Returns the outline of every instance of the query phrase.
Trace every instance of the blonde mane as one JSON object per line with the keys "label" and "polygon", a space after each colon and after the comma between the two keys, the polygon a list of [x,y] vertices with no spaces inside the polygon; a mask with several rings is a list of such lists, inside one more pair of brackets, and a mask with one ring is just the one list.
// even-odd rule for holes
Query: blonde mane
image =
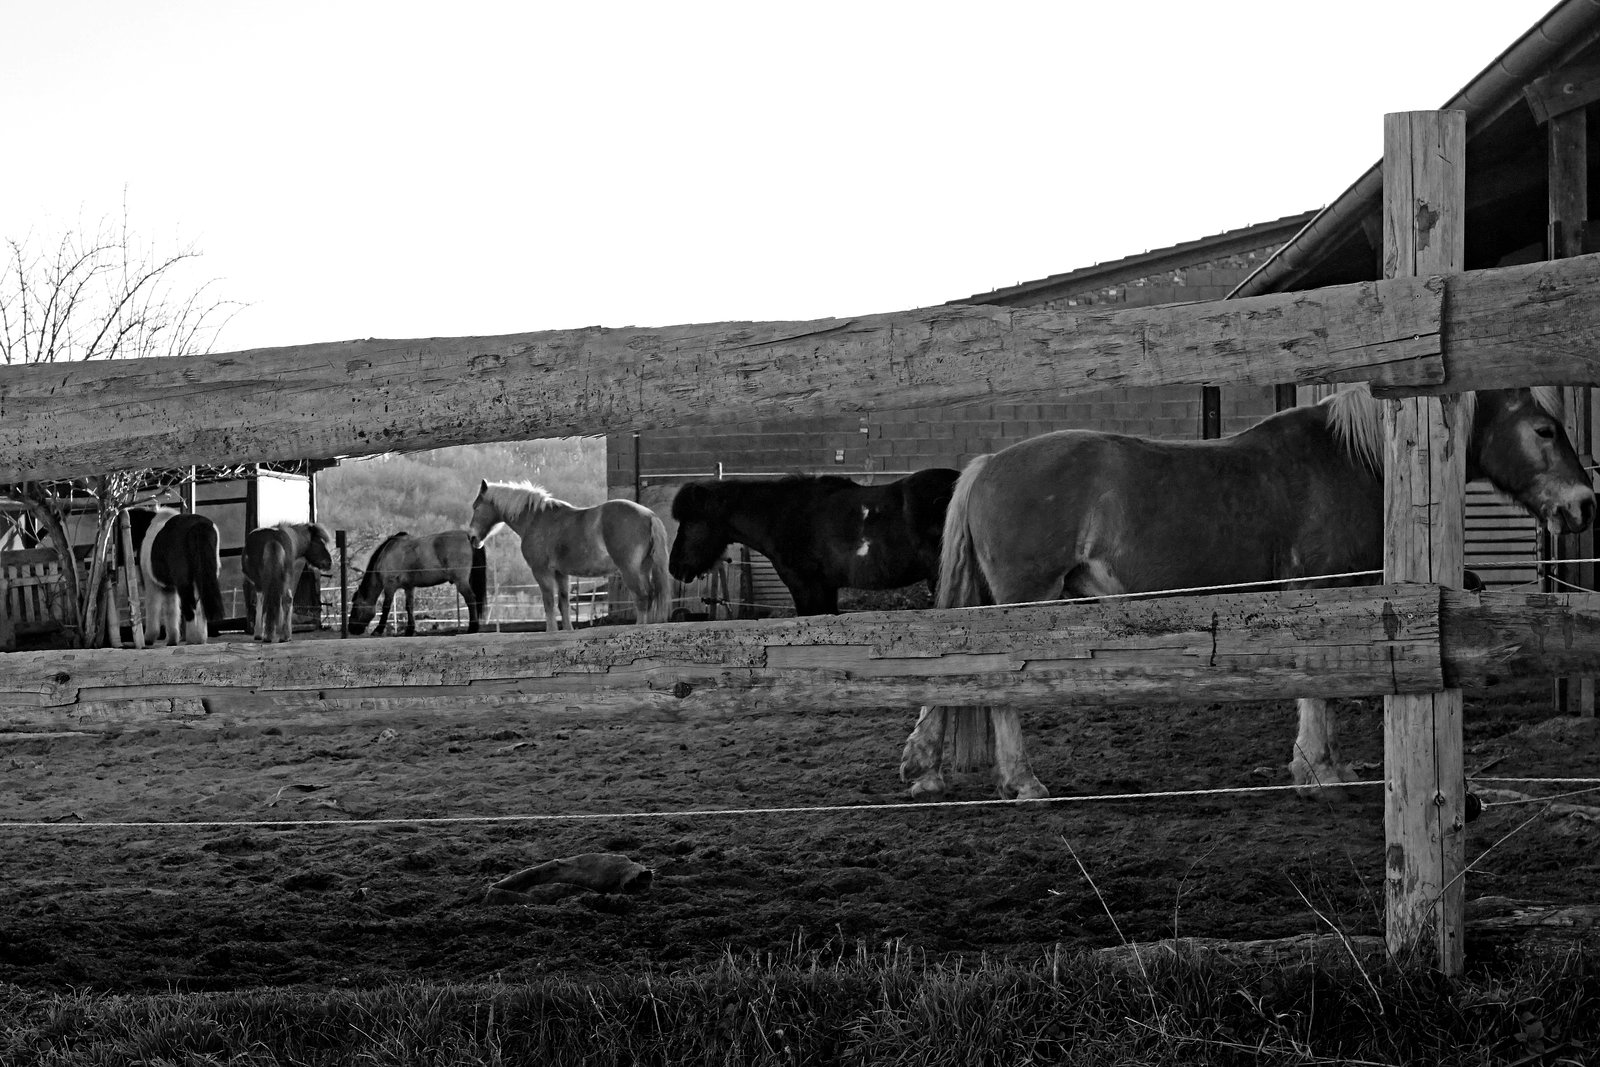
{"label": "blonde mane", "polygon": [[[1341,389],[1318,403],[1326,408],[1329,429],[1349,452],[1352,458],[1377,474],[1382,474],[1384,462],[1382,429],[1379,406],[1366,385],[1357,385]],[[1562,401],[1560,387],[1536,386],[1530,390],[1537,406],[1557,419],[1562,416]],[[1461,393],[1460,413],[1470,431],[1476,421],[1477,393]]]}
{"label": "blonde mane", "polygon": [[483,499],[492,505],[507,524],[514,524],[528,515],[554,507],[571,507],[566,502],[554,497],[546,488],[527,481],[515,482],[487,482],[483,494]]}

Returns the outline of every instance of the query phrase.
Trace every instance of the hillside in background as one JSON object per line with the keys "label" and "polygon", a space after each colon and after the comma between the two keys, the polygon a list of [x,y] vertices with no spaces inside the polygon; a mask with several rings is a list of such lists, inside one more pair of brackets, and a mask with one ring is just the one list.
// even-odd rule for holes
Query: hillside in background
{"label": "hillside in background", "polygon": [[[317,476],[317,509],[319,521],[331,529],[347,531],[352,589],[371,552],[388,536],[401,530],[417,535],[467,527],[479,481],[531,481],[576,506],[592,506],[606,499],[604,438],[560,438],[461,446],[421,452],[349,459]],[[516,534],[503,530],[487,542],[492,587],[531,583],[531,576],[520,555]]]}

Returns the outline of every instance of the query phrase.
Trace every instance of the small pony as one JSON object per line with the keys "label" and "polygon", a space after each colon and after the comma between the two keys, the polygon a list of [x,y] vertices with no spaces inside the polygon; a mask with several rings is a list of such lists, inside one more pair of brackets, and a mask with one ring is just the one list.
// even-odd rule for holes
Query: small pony
{"label": "small pony", "polygon": [[618,570],[635,600],[637,621],[644,623],[666,622],[670,613],[672,590],[665,525],[651,509],[627,499],[612,499],[584,509],[553,497],[546,489],[527,483],[493,483],[483,480],[477,493],[468,532],[477,547],[503,524],[514,529],[521,539],[521,551],[541,590],[547,632],[572,628],[568,576],[599,577]]}
{"label": "small pony", "polygon": [[219,534],[212,519],[167,507],[129,509],[131,537],[144,585],[144,601],[150,641],[155,644],[164,633],[166,644],[206,644],[211,627],[220,623],[224,613],[219,581],[220,565]]}
{"label": "small pony", "polygon": [[693,482],[681,486],[672,503],[672,516],[679,523],[669,562],[670,573],[681,581],[692,581],[712,569],[732,541],[750,546],[768,558],[793,597],[797,615],[837,614],[839,588],[894,589],[925,579],[936,588],[943,518],[959,472],[948,468],[928,468],[884,485],[868,486],[834,475],[793,475],[777,479]]}
{"label": "small pony", "polygon": [[273,526],[256,528],[247,535],[242,555],[242,567],[247,593],[254,590],[253,640],[286,643],[291,638],[294,589],[303,567],[307,566],[325,574],[332,568],[331,533],[317,523],[284,521]]}
{"label": "small pony", "polygon": [[487,564],[484,549],[471,541],[467,531],[453,530],[417,537],[402,531],[387,538],[371,555],[353,599],[348,620],[349,633],[359,635],[365,631],[381,594],[382,608],[372,635],[383,634],[396,590],[404,591],[407,620],[405,636],[416,634],[412,589],[451,582],[468,606],[468,633],[478,632],[487,614]]}
{"label": "small pony", "polygon": [[[1323,577],[1382,569],[1385,499],[1380,403],[1364,388],[1351,388],[1312,404],[1282,411],[1229,438],[1201,441],[1156,440],[1106,432],[1066,430],[1035,437],[970,462],[958,481],[945,518],[938,607],[1020,603],[1251,583],[1292,583],[1300,588],[1371,583],[1373,578]],[[1562,427],[1558,390],[1520,388],[1463,393],[1450,414],[1466,424],[1465,478],[1483,478],[1554,531],[1579,532],[1592,524],[1596,493]],[[945,790],[940,765],[948,721],[958,767],[992,761],[1002,797],[1039,798],[1048,794],[1028,765],[1016,708],[925,708],[904,748],[901,772],[915,796],[937,796]],[[1290,774],[1303,795],[1333,799],[1325,784],[1349,780],[1324,697],[1299,699],[1300,722]]]}

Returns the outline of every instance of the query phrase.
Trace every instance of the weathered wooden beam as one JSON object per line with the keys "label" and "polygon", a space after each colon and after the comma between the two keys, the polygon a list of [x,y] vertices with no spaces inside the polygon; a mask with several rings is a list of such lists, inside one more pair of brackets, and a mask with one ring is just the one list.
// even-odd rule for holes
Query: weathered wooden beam
{"label": "weathered wooden beam", "polygon": [[1523,93],[1537,123],[1542,125],[1551,119],[1574,111],[1600,100],[1600,66],[1588,65],[1563,68],[1535,79],[1524,88]]}
{"label": "weathered wooden beam", "polygon": [[1443,662],[1447,687],[1481,689],[1508,680],[1523,678],[1551,678],[1572,674],[1600,672],[1600,593],[1547,593],[1499,591],[1476,593],[1447,588],[1443,592],[1442,623]]}
{"label": "weathered wooden beam", "polygon": [[580,435],[729,420],[913,407],[1004,397],[1027,399],[1117,386],[1376,379],[1398,386],[1440,382],[1441,280],[1418,278],[1198,305],[1085,312],[950,306],[848,319],[615,329],[592,328],[496,337],[355,341],[212,355],[0,368],[0,484],[142,466],[177,466],[356,455],[485,441]]}
{"label": "weathered wooden beam", "polygon": [[1455,274],[1448,277],[1444,332],[1447,372],[1442,383],[1418,388],[1392,388],[1376,382],[1373,391],[1378,396],[1441,395],[1472,390],[1533,384],[1586,385],[1600,381],[1600,255],[1586,255],[1567,259]]}
{"label": "weathered wooden beam", "polygon": [[1309,693],[1334,696],[1426,691],[1443,685],[1436,586],[1406,586],[1335,590],[1302,590],[1139,601],[868,613],[767,621],[604,627],[554,634],[488,634],[424,639],[380,638],[267,645],[241,642],[194,646],[11,653],[0,661],[0,730],[109,729],[176,718],[219,727],[284,721],[340,722],[405,713],[455,717],[474,707],[520,714],[653,715],[675,718],[771,711],[956,703],[1006,703],[1035,709],[1090,704],[1265,699]]}
{"label": "weathered wooden beam", "polygon": [[[1443,974],[1462,974],[1465,843],[1465,800],[1462,690],[1441,686],[1437,692],[1392,694],[1385,696],[1386,939],[1392,955],[1404,959],[1433,957]],[[1458,396],[1395,399],[1384,404],[1385,464],[1384,571],[1390,582],[1415,581],[1460,588],[1463,576],[1466,425]],[[1392,113],[1384,116],[1383,201],[1384,273],[1387,278],[1459,271],[1464,257],[1466,115],[1462,111]]]}

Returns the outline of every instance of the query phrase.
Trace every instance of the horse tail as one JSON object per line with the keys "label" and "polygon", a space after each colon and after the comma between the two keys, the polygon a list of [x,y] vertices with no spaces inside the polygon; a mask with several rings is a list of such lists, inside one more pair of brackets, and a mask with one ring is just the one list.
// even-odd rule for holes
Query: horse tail
{"label": "horse tail", "polygon": [[472,594],[477,622],[480,629],[487,621],[487,557],[485,548],[480,544],[472,547],[469,542],[471,553],[471,561],[469,573],[469,584]]}
{"label": "horse tail", "polygon": [[[946,512],[942,538],[936,607],[967,607],[985,605],[992,599],[982,574],[970,528],[969,513],[972,488],[991,456],[983,455],[975,458],[966,466],[956,483]],[[953,706],[948,724],[953,769],[963,772],[994,761],[994,741],[988,706]]]}
{"label": "horse tail", "polygon": [[209,636],[210,628],[219,626],[224,616],[224,607],[219,583],[220,561],[219,535],[215,523],[208,520],[195,525],[191,543],[194,587],[197,599],[205,615],[206,625],[202,640]]}
{"label": "horse tail", "polygon": [[647,590],[647,596],[642,606],[644,617],[638,620],[643,623],[668,622],[671,612],[673,580],[668,569],[670,551],[665,525],[658,515],[651,511],[650,516],[651,538],[641,563],[642,578]]}

